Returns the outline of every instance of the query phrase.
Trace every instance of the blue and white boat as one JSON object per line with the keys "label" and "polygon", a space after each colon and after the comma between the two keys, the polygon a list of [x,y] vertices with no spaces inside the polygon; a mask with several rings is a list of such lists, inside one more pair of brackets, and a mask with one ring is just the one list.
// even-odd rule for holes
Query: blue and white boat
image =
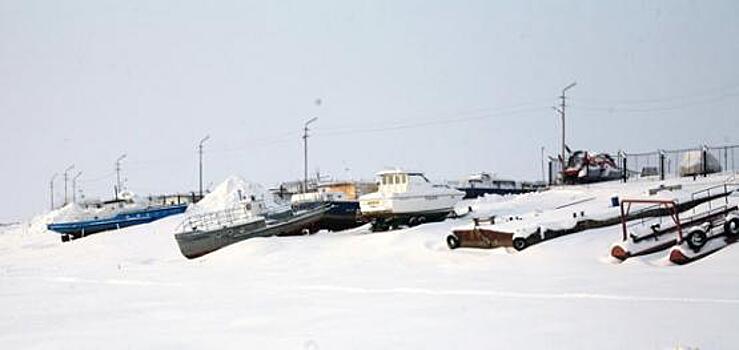
{"label": "blue and white boat", "polygon": [[100,232],[153,222],[165,217],[183,213],[187,208],[190,201],[173,203],[159,203],[151,201],[134,201],[132,196],[125,198],[102,202],[90,202],[79,204],[70,204],[76,206],[75,211],[77,215],[64,221],[51,223],[46,226],[50,230],[62,234],[62,241],[67,241]]}

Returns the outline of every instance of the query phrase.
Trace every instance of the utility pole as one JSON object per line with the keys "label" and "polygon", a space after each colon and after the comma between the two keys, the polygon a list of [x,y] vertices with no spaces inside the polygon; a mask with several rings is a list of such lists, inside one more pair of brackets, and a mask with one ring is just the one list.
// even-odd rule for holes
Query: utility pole
{"label": "utility pole", "polygon": [[198,148],[199,156],[199,193],[201,200],[203,196],[203,165],[202,161],[203,157],[203,145],[205,141],[209,140],[209,135],[206,135],[205,137],[200,140]]}
{"label": "utility pole", "polygon": [[55,179],[58,175],[58,173],[54,173],[50,181],[50,198],[51,204],[50,209],[53,210],[54,208],[54,181]]}
{"label": "utility pole", "polygon": [[303,192],[307,192],[308,186],[308,146],[307,142],[309,135],[308,136],[309,127],[308,129],[309,124],[313,123],[319,118],[314,117],[304,123],[304,133],[303,137],[304,143],[304,185]]}
{"label": "utility pole", "polygon": [[67,187],[68,181],[68,172],[74,168],[74,163],[67,168],[65,170],[63,174],[64,178],[64,204],[65,206],[68,202],[68,195],[67,191],[68,185]]}
{"label": "utility pole", "polygon": [[559,97],[561,100],[559,108],[555,108],[559,113],[561,117],[562,129],[561,159],[561,169],[563,180],[564,178],[564,174],[566,158],[566,147],[565,120],[566,112],[565,114],[566,106],[566,92],[573,87],[576,86],[576,82],[573,82],[565,87],[562,91],[562,93]]}
{"label": "utility pole", "polygon": [[115,163],[116,167],[115,169],[116,171],[116,179],[115,198],[117,201],[119,193],[121,190],[120,169],[120,163],[125,157],[126,159],[126,154],[122,154],[119,158],[118,157]]}
{"label": "utility pole", "polygon": [[76,189],[77,191],[76,184],[77,180],[82,173],[82,171],[80,171],[73,177],[72,182],[72,187],[73,197],[72,202],[75,203],[76,203]]}

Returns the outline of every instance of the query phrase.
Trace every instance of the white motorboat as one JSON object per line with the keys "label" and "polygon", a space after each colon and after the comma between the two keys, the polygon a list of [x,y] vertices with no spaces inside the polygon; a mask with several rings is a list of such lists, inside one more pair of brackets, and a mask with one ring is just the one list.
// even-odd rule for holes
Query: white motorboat
{"label": "white motorboat", "polygon": [[421,172],[408,172],[397,169],[395,170],[388,170],[377,173],[378,191],[359,197],[361,215],[373,223],[373,230],[378,231],[385,230],[403,225],[413,226],[431,221],[441,221],[453,212],[455,204],[464,197],[465,193],[451,188],[445,185],[434,185]]}

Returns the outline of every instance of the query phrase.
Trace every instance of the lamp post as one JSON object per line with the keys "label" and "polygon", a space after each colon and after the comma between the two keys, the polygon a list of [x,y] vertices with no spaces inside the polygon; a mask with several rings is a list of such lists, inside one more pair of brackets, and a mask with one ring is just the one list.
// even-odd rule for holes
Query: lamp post
{"label": "lamp post", "polygon": [[58,173],[54,173],[50,180],[50,203],[51,201],[50,209],[53,210],[54,208],[54,181],[58,175]]}
{"label": "lamp post", "polygon": [[303,137],[304,143],[304,183],[303,192],[307,192],[308,184],[308,146],[307,141],[309,136],[308,133],[309,129],[308,126],[312,123],[316,121],[319,117],[314,117],[306,121],[304,125],[304,133]]}
{"label": "lamp post", "polygon": [[201,139],[198,146],[199,158],[199,193],[201,199],[203,196],[203,162],[202,164],[203,156],[203,144],[210,138],[208,134],[205,137]]}
{"label": "lamp post", "polygon": [[73,197],[72,202],[75,203],[76,203],[76,193],[77,188],[76,187],[77,180],[82,173],[82,171],[80,171],[73,177],[72,182],[72,187]]}
{"label": "lamp post", "polygon": [[564,174],[566,158],[566,145],[565,136],[566,138],[565,129],[565,121],[566,97],[566,92],[570,89],[577,85],[575,81],[565,87],[562,91],[562,95],[558,97],[561,99],[560,105],[558,111],[561,117],[562,125],[562,134],[561,157],[561,167],[562,177],[564,180]]}
{"label": "lamp post", "polygon": [[126,158],[127,154],[124,154],[117,158],[117,159],[115,163],[116,177],[115,200],[119,199],[118,198],[119,192],[121,191],[120,168],[120,164],[122,160]]}
{"label": "lamp post", "polygon": [[65,206],[68,202],[68,194],[67,190],[68,186],[67,187],[68,181],[68,172],[73,169],[74,169],[74,164],[73,164],[68,167],[65,170],[63,174],[64,180],[64,204]]}

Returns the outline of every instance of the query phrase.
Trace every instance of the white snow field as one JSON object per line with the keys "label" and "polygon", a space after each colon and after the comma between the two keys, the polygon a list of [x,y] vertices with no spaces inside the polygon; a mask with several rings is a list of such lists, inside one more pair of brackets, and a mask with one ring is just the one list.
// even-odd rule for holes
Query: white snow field
{"label": "white snow field", "polygon": [[[261,238],[240,242],[196,260],[186,260],[179,252],[172,232],[185,216],[180,215],[144,225],[103,233],[66,243],[38,223],[3,227],[0,238],[0,348],[96,348],[379,349],[737,349],[739,339],[739,243],[683,267],[667,264],[664,252],[616,263],[607,256],[610,245],[622,235],[618,226],[578,233],[538,244],[523,251],[466,249],[448,250],[444,240],[452,228],[469,223],[469,217],[390,232],[368,233],[367,227],[336,233],[320,232],[312,236]],[[607,207],[612,194],[628,193],[633,197],[664,182],[646,181],[629,184],[614,183],[554,189],[544,193],[467,202],[482,211],[525,216],[536,210],[545,212],[577,196],[596,197],[582,210],[593,211]],[[664,181],[667,185],[682,182],[685,192],[725,181],[726,174],[695,181],[688,179]]]}

